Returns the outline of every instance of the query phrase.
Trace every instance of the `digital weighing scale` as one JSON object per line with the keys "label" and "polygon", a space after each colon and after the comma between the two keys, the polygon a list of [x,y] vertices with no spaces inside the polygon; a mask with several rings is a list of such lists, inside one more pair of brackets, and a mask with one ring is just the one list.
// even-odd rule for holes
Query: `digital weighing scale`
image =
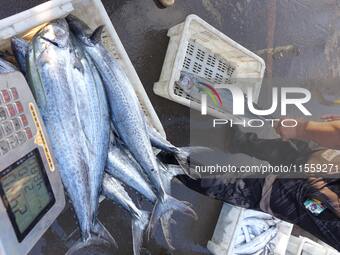
{"label": "digital weighing scale", "polygon": [[24,255],[28,253],[62,211],[65,206],[64,190],[50,150],[49,142],[41,119],[31,91],[22,74],[18,72],[0,74],[0,197],[0,255]]}

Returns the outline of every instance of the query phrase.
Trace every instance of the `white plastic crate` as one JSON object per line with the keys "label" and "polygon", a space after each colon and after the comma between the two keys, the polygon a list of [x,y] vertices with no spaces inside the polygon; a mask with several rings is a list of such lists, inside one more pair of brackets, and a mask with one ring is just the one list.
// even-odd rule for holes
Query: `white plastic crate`
{"label": "white plastic crate", "polygon": [[153,126],[165,137],[165,132],[159,119],[132,64],[119,38],[101,1],[99,0],[52,0],[20,13],[1,20],[0,21],[0,50],[10,50],[10,38],[16,35],[23,36],[28,33],[31,29],[57,18],[61,18],[71,13],[82,19],[93,29],[94,29],[100,25],[105,25],[105,33],[103,37],[104,43],[107,48],[122,66],[134,88],[138,97],[142,108],[146,115],[149,122]]}
{"label": "white plastic crate", "polygon": [[[259,95],[265,68],[265,64],[263,59],[251,52],[222,33],[197,16],[195,15],[189,15],[184,22],[173,27],[167,32],[170,39],[165,59],[159,81],[154,84],[154,92],[159,95],[168,99],[193,108],[199,110],[200,108],[200,102],[190,97],[180,88],[174,83],[180,79],[181,71],[186,71],[206,79],[213,83],[230,83],[239,87],[245,92],[248,86],[253,87],[254,97],[254,102],[257,102]],[[208,114],[221,118],[232,117],[229,113],[223,110],[209,106],[208,109]]]}
{"label": "white plastic crate", "polygon": [[[248,210],[243,208],[233,206],[229,204],[225,203],[222,208],[218,221],[216,225],[212,239],[208,242],[207,247],[212,254],[217,255],[234,255],[234,242],[235,244],[236,234],[240,230],[241,223],[244,217],[244,213]],[[294,225],[284,221],[280,221],[277,225],[278,231],[275,241],[276,248],[273,252],[274,255],[286,255],[286,250],[293,226]]]}
{"label": "white plastic crate", "polygon": [[297,237],[292,235],[289,240],[289,242],[286,255],[339,255],[340,253],[335,250],[335,249],[331,247],[326,244],[318,243],[306,237],[301,236]]}

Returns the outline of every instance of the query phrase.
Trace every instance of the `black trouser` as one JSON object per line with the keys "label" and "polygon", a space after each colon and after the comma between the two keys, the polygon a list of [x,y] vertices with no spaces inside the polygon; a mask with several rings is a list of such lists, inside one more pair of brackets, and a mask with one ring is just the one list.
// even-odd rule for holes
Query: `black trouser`
{"label": "black trouser", "polygon": [[[270,208],[274,215],[281,219],[298,225],[304,229],[330,245],[340,251],[340,218],[329,209],[327,209],[318,216],[312,214],[303,204],[306,199],[319,192],[311,186],[307,179],[283,179],[277,178],[273,184],[270,199]],[[188,187],[201,193],[228,203],[250,209],[260,210],[259,204],[261,200],[264,179],[238,178],[231,178],[223,176],[215,176],[194,180],[186,176],[180,176],[179,179]],[[312,152],[306,143],[294,141],[294,144],[277,139],[269,140],[263,139],[259,139],[254,133],[238,134],[238,147],[232,151],[246,154],[268,162],[272,165],[289,164],[293,163],[300,164],[306,163]],[[327,187],[333,190],[336,194],[340,195],[340,181],[337,179],[331,179],[327,181]]]}

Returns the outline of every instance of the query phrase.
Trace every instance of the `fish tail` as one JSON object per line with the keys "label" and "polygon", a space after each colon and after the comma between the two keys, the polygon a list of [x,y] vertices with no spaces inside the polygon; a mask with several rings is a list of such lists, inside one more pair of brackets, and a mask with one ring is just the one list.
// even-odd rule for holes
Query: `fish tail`
{"label": "fish tail", "polygon": [[162,199],[158,199],[155,205],[152,213],[147,231],[147,235],[149,240],[152,234],[153,235],[155,230],[155,226],[162,216],[168,212],[177,211],[179,211],[186,215],[193,217],[197,221],[198,217],[195,211],[191,208],[191,204],[185,201],[180,201],[175,198],[165,194],[164,195]]}
{"label": "fish tail", "polygon": [[106,243],[110,244],[115,247],[119,247],[118,246],[115,240],[110,233],[105,227],[99,220],[96,220],[96,222],[91,230],[91,231],[97,238],[102,240],[102,242],[106,242]]}
{"label": "fish tail", "polygon": [[172,219],[171,219],[173,212],[171,211],[169,211],[162,216],[160,220],[161,222],[162,231],[167,245],[170,250],[175,250],[175,248],[172,242],[171,238],[170,223],[177,223]]}
{"label": "fish tail", "polygon": [[200,174],[192,169],[191,165],[194,163],[192,159],[192,155],[199,154],[205,152],[213,151],[210,148],[198,146],[194,146],[192,147],[183,147],[179,148],[179,152],[176,153],[175,156],[178,162],[182,168],[186,175],[187,175],[193,179],[198,179],[200,178]]}
{"label": "fish tail", "polygon": [[101,238],[95,236],[91,236],[91,237],[84,241],[85,240],[80,240],[71,246],[67,252],[64,254],[67,255],[79,254],[79,251],[88,247],[93,246],[104,246],[109,247],[111,246],[109,242],[108,241]]}
{"label": "fish tail", "polygon": [[140,253],[141,247],[142,245],[144,232],[148,224],[149,220],[150,213],[146,211],[141,211],[141,215],[140,216],[133,219],[132,222],[132,228],[133,248],[133,254],[135,255],[139,255]]}

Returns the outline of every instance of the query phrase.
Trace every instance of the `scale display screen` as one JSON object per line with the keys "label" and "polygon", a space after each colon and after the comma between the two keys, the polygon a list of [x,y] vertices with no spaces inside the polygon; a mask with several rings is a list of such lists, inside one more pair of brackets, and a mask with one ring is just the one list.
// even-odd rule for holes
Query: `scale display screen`
{"label": "scale display screen", "polygon": [[21,242],[45,214],[53,205],[55,202],[55,198],[41,159],[38,149],[35,149],[12,165],[0,173],[0,194],[7,211],[9,217],[14,229],[19,242]]}

